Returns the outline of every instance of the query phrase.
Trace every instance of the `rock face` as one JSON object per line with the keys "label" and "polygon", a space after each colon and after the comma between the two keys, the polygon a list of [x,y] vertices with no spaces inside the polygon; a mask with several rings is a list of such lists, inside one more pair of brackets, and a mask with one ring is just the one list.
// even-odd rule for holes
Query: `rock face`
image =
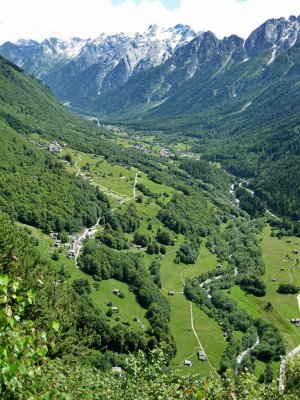
{"label": "rock face", "polygon": [[[265,67],[270,66],[290,49],[297,48],[300,42],[300,17],[291,16],[290,18],[270,19],[253,31],[246,40],[234,35],[219,40],[212,32],[194,32],[189,26],[179,24],[167,30],[151,24],[146,32],[128,35],[123,33],[112,35],[101,34],[97,39],[83,39],[75,38],[65,41],[55,38],[47,39],[40,43],[32,40],[21,40],[16,43],[7,42],[0,46],[0,54],[48,84],[58,99],[74,107],[105,115],[114,114],[128,114],[133,115],[153,109],[158,114],[170,113],[174,114],[195,113],[210,105],[218,106],[243,95],[244,103],[238,106],[241,111],[253,107],[252,101],[255,94],[253,90],[264,82],[276,78],[275,68],[273,74]],[[295,61],[295,68],[289,72],[294,75],[297,70]],[[281,72],[288,67],[281,65]]]}
{"label": "rock face", "polygon": [[297,19],[295,16],[292,16],[288,19],[283,18],[275,19],[271,19],[267,21],[258,28],[253,31],[245,43],[245,48],[249,57],[253,57],[265,50],[274,49],[287,49],[293,46],[300,37],[300,15]]}

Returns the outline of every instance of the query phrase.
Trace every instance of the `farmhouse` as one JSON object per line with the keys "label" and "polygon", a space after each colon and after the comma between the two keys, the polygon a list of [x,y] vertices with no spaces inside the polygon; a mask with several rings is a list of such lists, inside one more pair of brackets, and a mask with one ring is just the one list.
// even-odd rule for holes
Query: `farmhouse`
{"label": "farmhouse", "polygon": [[207,357],[204,351],[199,351],[198,354],[198,359],[202,361],[206,361],[207,359]]}
{"label": "farmhouse", "polygon": [[69,259],[73,257],[75,257],[75,251],[72,250],[68,252],[67,256]]}

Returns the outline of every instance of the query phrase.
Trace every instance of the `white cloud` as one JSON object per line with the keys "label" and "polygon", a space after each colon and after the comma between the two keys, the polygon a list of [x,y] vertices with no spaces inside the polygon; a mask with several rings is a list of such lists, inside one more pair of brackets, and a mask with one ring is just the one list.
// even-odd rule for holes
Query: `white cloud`
{"label": "white cloud", "polygon": [[65,38],[74,36],[83,37],[95,37],[104,32],[110,33],[122,31],[129,31],[133,32],[146,30],[151,23],[155,23],[165,26],[169,26],[179,23],[190,24],[195,31],[205,30],[212,30],[219,38],[233,33],[246,37],[255,28],[269,18],[287,17],[292,14],[299,15],[299,0],[247,0],[242,2],[235,0],[182,0],[180,8],[171,12],[166,10],[161,4],[159,0],[153,1],[142,0],[140,5],[128,0],[118,7],[113,7],[110,0],[53,0],[48,2],[40,0],[10,0],[1,3],[0,20],[7,22],[0,25],[0,44],[7,40],[15,41],[21,38],[32,38],[38,40],[51,36],[55,36]]}

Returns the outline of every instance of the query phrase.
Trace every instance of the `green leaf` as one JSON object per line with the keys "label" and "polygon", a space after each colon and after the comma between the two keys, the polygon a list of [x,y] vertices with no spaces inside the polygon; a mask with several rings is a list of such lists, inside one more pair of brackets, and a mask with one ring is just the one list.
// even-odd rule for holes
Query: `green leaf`
{"label": "green leaf", "polygon": [[11,327],[12,329],[14,327],[15,321],[13,317],[9,317],[8,316],[7,321]]}
{"label": "green leaf", "polygon": [[53,321],[52,325],[52,329],[56,331],[57,333],[59,329],[59,327],[60,325],[58,321]]}
{"label": "green leaf", "polygon": [[38,348],[37,354],[41,357],[45,357],[46,353],[47,355],[48,350],[47,346],[45,346],[41,347],[39,350]]}
{"label": "green leaf", "polygon": [[36,295],[32,290],[31,288],[27,293],[28,298],[32,299],[33,300],[34,300]]}

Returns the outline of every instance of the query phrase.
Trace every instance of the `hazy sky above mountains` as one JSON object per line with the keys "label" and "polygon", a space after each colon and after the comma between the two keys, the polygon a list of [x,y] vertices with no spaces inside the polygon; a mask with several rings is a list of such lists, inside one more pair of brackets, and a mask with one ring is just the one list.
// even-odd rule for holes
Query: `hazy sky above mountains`
{"label": "hazy sky above mountains", "polygon": [[40,40],[52,36],[63,38],[76,37],[87,38],[94,38],[103,32],[108,33],[145,31],[150,24],[156,23],[162,26],[169,27],[179,23],[188,24],[196,31],[212,30],[219,38],[233,33],[245,38],[249,35],[252,30],[269,18],[287,17],[300,14],[300,0],[294,0],[50,0],[8,0],[2,2],[0,10],[0,44],[8,40],[15,41],[21,38],[29,38]]}

